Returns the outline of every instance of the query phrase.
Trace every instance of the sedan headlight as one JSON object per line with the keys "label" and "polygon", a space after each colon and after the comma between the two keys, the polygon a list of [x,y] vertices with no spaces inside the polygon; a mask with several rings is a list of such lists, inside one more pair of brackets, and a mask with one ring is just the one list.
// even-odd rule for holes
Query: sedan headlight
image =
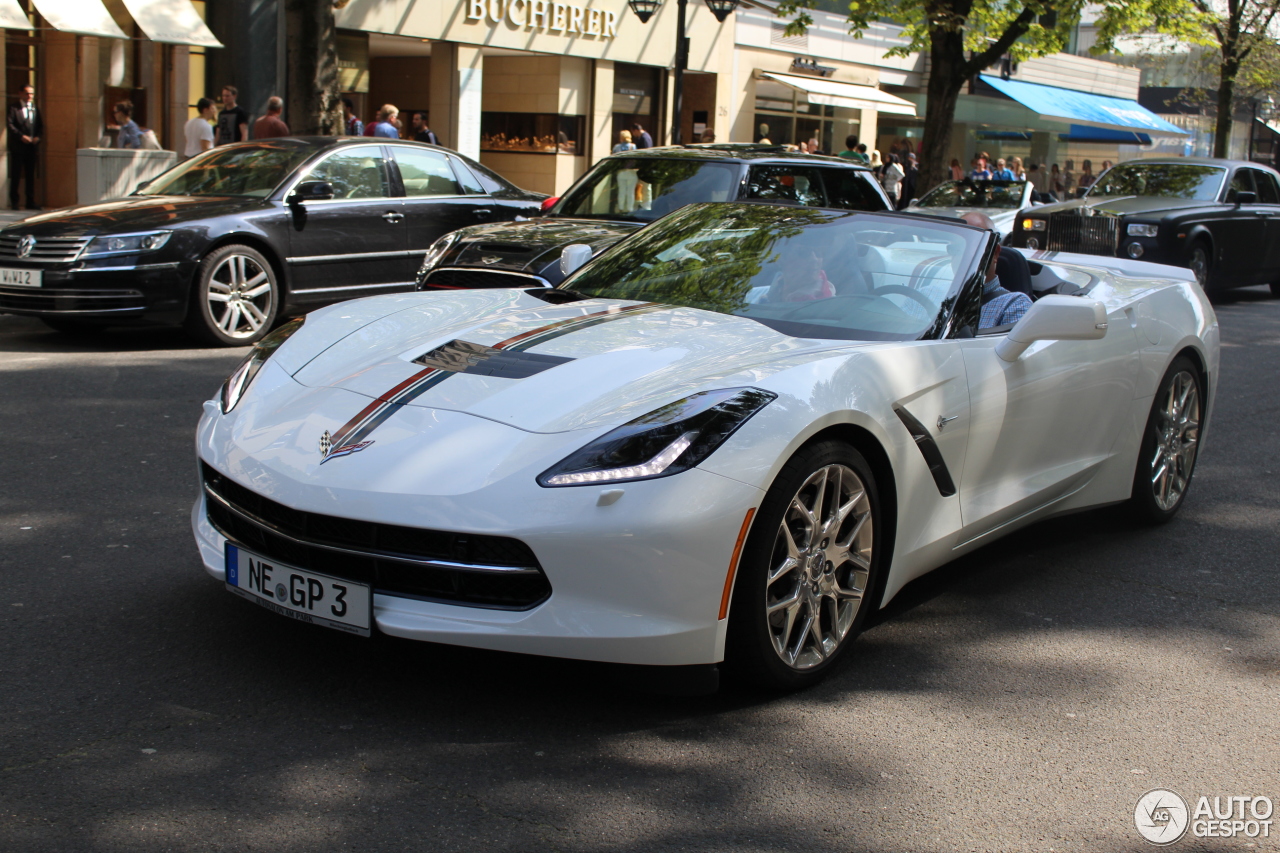
{"label": "sedan headlight", "polygon": [[1047,221],[1039,219],[1025,218],[1021,223],[1023,231],[1045,231],[1047,228]]}
{"label": "sedan headlight", "polygon": [[166,231],[156,231],[144,233],[98,236],[93,239],[84,250],[83,257],[96,257],[113,255],[136,254],[154,251],[163,247],[168,241],[172,232]]}
{"label": "sedan headlight", "polygon": [[754,388],[729,388],[695,394],[662,407],[607,433],[569,456],[539,476],[536,482],[545,487],[575,486],[649,479],[672,475],[696,466],[728,439],[742,424],[778,396],[773,393]]}
{"label": "sedan headlight", "polygon": [[275,351],[292,335],[301,328],[305,320],[305,315],[289,321],[260,340],[249,354],[233,372],[223,384],[220,395],[221,409],[224,414],[230,412],[240,400],[258,372]]}
{"label": "sedan headlight", "polygon": [[1158,233],[1158,225],[1152,224],[1132,223],[1127,226],[1127,236],[1150,237],[1156,237]]}
{"label": "sedan headlight", "polygon": [[419,273],[420,278],[438,265],[450,248],[461,238],[457,232],[452,232],[440,238],[431,245],[426,252]]}

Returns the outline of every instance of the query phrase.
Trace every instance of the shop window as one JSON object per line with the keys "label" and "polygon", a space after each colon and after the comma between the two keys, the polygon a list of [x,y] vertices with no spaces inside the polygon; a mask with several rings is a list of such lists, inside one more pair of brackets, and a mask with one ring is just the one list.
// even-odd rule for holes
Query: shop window
{"label": "shop window", "polygon": [[585,117],[550,114],[483,112],[481,116],[481,133],[480,148],[484,151],[550,154],[579,154],[583,152],[583,142]]}

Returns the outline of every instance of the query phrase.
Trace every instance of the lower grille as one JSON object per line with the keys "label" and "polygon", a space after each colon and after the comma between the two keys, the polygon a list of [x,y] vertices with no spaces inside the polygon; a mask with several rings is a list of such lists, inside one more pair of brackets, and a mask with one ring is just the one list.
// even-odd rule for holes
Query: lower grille
{"label": "lower grille", "polygon": [[1083,216],[1073,213],[1060,213],[1050,216],[1048,224],[1047,249],[1051,251],[1071,252],[1088,254],[1114,256],[1117,248],[1119,218],[1110,216]]}
{"label": "lower grille", "polygon": [[380,593],[491,609],[526,610],[542,602],[551,594],[551,586],[528,545],[508,537],[454,533],[347,519],[296,510],[270,500],[234,482],[202,462],[208,519],[224,536],[248,550],[292,566],[372,585]]}
{"label": "lower grille", "polygon": [[142,293],[135,290],[101,290],[28,288],[0,286],[0,311],[62,312],[69,313],[143,310],[145,306]]}
{"label": "lower grille", "polygon": [[423,289],[443,288],[448,289],[548,287],[548,283],[545,279],[531,274],[508,271],[460,268],[434,269],[424,280]]}

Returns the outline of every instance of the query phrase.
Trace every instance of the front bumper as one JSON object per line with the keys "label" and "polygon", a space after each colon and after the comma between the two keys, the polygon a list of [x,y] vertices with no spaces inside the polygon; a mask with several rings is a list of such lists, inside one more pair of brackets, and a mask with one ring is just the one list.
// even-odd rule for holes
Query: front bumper
{"label": "front bumper", "polygon": [[[195,270],[195,262],[172,262],[130,266],[107,266],[71,268],[30,266],[42,272],[42,286],[37,288],[0,285],[0,312],[33,316],[56,316],[99,321],[173,323],[181,320],[185,313],[191,283]],[[16,267],[20,264],[5,264]]]}

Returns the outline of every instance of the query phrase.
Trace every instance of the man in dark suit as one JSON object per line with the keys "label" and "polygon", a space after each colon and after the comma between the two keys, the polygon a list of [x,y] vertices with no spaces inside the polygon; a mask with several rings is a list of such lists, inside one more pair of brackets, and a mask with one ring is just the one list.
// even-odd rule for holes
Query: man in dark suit
{"label": "man in dark suit", "polygon": [[38,153],[38,145],[44,133],[42,116],[34,102],[34,90],[31,85],[22,86],[19,102],[9,107],[7,120],[8,132],[10,195],[11,208],[19,210],[19,180],[25,180],[26,207],[32,209],[36,208],[35,193],[35,176]]}

